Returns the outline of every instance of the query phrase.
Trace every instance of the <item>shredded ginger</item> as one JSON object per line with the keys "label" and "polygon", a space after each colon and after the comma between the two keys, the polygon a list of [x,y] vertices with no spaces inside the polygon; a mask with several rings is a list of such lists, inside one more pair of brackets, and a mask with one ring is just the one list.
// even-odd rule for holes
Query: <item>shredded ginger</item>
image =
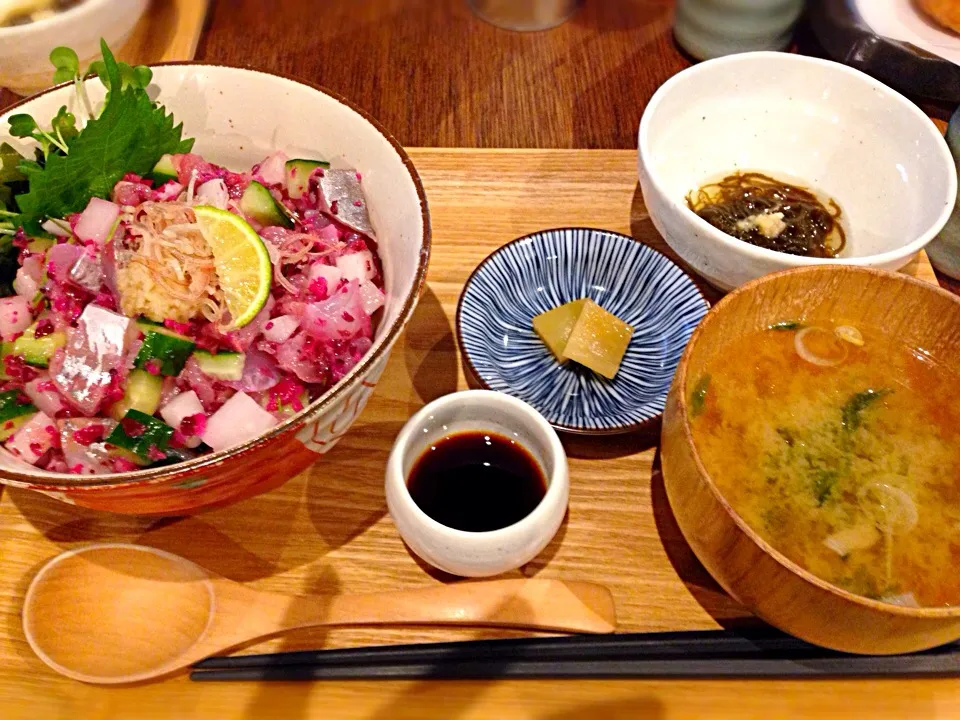
{"label": "shredded ginger", "polygon": [[192,209],[188,205],[178,202],[146,202],[136,207],[125,207],[121,218],[128,230],[117,251],[117,282],[122,312],[128,316],[142,315],[158,323],[168,319],[184,322],[201,316],[212,323],[219,323],[225,311],[225,304],[218,282],[212,253],[201,232]]}

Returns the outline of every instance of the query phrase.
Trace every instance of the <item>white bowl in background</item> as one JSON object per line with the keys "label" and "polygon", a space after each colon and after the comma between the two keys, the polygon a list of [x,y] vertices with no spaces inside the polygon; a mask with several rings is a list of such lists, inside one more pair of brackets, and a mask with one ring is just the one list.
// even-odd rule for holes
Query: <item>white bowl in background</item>
{"label": "white bowl in background", "polygon": [[[485,390],[471,390],[446,395],[428,404],[409,420],[398,435],[387,463],[385,487],[388,510],[401,536],[413,552],[429,564],[451,574],[467,577],[487,577],[518,568],[538,555],[556,534],[566,513],[569,496],[569,475],[566,455],[555,430],[532,406],[509,395]],[[431,444],[451,433],[484,430],[514,438],[533,455],[543,471],[547,482],[547,493],[534,510],[522,520],[502,529],[485,532],[471,532],[450,528],[431,518],[414,502],[407,485],[407,479],[416,461]]]}
{"label": "white bowl in background", "polygon": [[[726,291],[765,274],[794,267],[828,263],[846,263],[895,271],[910,261],[941,230],[953,210],[957,192],[957,171],[942,134],[920,109],[897,92],[857,70],[830,61],[779,52],[753,52],[707,61],[673,76],[654,95],[642,116],[639,132],[639,177],[645,203],[654,225],[672,249],[710,283]],[[836,199],[843,211],[848,244],[838,259],[823,259],[794,256],[761,248],[732,238],[697,216],[686,206],[687,193],[737,170],[759,171],[796,181]]]}
{"label": "white bowl in background", "polygon": [[128,38],[149,4],[149,0],[82,0],[79,4],[46,19],[24,25],[0,28],[0,87],[6,87],[18,94],[25,95],[51,86],[54,69],[49,60],[49,53],[57,46],[66,45],[76,50],[83,68],[100,57],[100,39],[103,38],[115,53]]}

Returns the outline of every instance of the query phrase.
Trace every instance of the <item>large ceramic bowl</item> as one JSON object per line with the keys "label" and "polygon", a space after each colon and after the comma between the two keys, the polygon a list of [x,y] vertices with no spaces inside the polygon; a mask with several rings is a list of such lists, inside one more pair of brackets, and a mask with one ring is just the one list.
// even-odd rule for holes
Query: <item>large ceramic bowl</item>
{"label": "large ceramic bowl", "polygon": [[0,87],[6,87],[19,94],[28,94],[49,86],[54,72],[49,60],[50,51],[60,45],[68,45],[76,51],[83,66],[100,57],[100,41],[103,37],[115,52],[126,42],[149,4],[149,0],[83,0],[76,5],[50,18],[23,25],[0,28]]}
{"label": "large ceramic bowl", "polygon": [[[644,200],[655,227],[680,257],[709,282],[725,291],[768,273],[799,266],[846,263],[895,271],[906,264],[943,228],[956,202],[957,172],[946,143],[934,124],[910,101],[873,78],[839,63],[784,53],[760,52],[729,56],[697,65],[671,78],[657,91],[645,110],[639,129],[639,173]],[[689,192],[738,170],[760,171],[807,185],[837,200],[844,213],[848,243],[838,259],[819,259],[787,255],[736,240],[707,223],[688,208],[685,199]]]}
{"label": "large ceramic bowl", "polygon": [[683,535],[703,565],[728,593],[770,624],[810,642],[848,652],[879,654],[912,652],[960,639],[960,607],[909,608],[867,599],[825,582],[786,558],[745,523],[726,500],[704,466],[691,434],[690,417],[694,383],[730,340],[788,318],[809,321],[841,317],[857,327],[878,327],[912,347],[923,348],[931,357],[956,369],[960,350],[960,299],[945,290],[900,274],[842,266],[823,266],[785,271],[749,283],[721,300],[698,327],[681,359],[664,414],[661,452],[663,477],[669,503]]}
{"label": "large ceramic bowl", "polygon": [[[394,139],[374,120],[339,96],[300,82],[257,71],[236,68],[190,64],[155,66],[153,84],[159,88],[161,102],[184,124],[185,134],[196,138],[195,151],[214,162],[236,168],[249,167],[273,150],[282,150],[292,157],[322,157],[345,162],[362,173],[370,212],[376,230],[386,283],[386,305],[372,348],[347,376],[303,411],[262,436],[238,446],[173,466],[85,478],[37,470],[0,450],[0,482],[40,491],[78,505],[117,512],[143,514],[180,514],[227,503],[274,488],[307,467],[336,443],[362,411],[387,361],[388,354],[416,305],[426,272],[430,245],[429,217],[422,184],[410,160]],[[0,142],[13,140],[4,136],[7,115],[25,111],[39,118],[51,118],[60,106],[74,102],[72,87],[58,87],[21,103],[0,117]],[[103,97],[103,87],[94,79],[87,84],[95,102]]]}

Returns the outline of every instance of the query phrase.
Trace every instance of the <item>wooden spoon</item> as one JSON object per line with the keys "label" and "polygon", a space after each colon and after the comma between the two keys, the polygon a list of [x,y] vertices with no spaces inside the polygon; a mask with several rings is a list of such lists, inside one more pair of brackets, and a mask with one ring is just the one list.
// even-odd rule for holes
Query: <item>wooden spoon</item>
{"label": "wooden spoon", "polygon": [[255,640],[298,628],[321,626],[404,624],[514,627],[549,631],[605,633],[615,630],[615,608],[608,588],[590,583],[534,579],[517,579],[460,583],[444,586],[358,595],[290,596],[256,591],[209,572],[189,560],[153,548],[123,544],[99,544],[65,552],[49,561],[31,582],[24,601],[23,624],[27,640],[40,659],[61,674],[89,683],[114,684],[144,681],[176,672],[203,658]]}

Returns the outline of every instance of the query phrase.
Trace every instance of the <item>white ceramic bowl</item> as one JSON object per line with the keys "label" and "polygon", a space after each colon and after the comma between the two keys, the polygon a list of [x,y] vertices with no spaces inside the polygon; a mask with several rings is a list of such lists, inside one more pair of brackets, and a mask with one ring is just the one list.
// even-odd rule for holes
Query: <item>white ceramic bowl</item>
{"label": "white ceramic bowl", "polygon": [[[533,559],[544,549],[557,532],[566,512],[569,495],[568,465],[563,448],[555,431],[537,411],[525,402],[504,394],[481,389],[450,394],[428,404],[409,420],[397,437],[387,465],[385,486],[388,509],[400,534],[411,550],[432,566],[456,575],[468,577],[492,576],[517,568]],[[537,507],[525,518],[503,529],[487,532],[470,532],[453,529],[434,520],[417,506],[407,487],[407,478],[418,458],[432,443],[452,433],[484,429],[515,439],[535,457],[548,481],[547,493]]]}
{"label": "white ceramic bowl", "polygon": [[60,45],[69,46],[77,52],[83,67],[100,57],[100,39],[104,38],[114,52],[118,51],[128,38],[149,4],[149,0],[84,0],[78,4],[48,19],[24,25],[0,28],[0,87],[6,87],[18,94],[25,95],[50,86],[54,70],[49,60],[50,51]]}
{"label": "white ceramic bowl", "polygon": [[[319,157],[360,170],[384,270],[386,303],[371,349],[342,380],[302,411],[264,435],[234,447],[171,466],[121,473],[83,477],[38,470],[0,449],[0,483],[37,490],[78,505],[117,512],[141,514],[181,514],[228,503],[269,490],[310,466],[320,455],[330,450],[356,420],[376,386],[392,347],[416,305],[425,278],[430,248],[430,226],[424,191],[414,167],[398,143],[371,118],[339,96],[294,80],[254,70],[197,64],[155,65],[151,90],[184,127],[185,135],[196,138],[194,151],[213,162],[237,169],[248,168],[276,149],[295,157]],[[64,103],[73,111],[76,98],[71,85],[57,87],[12,107],[0,117],[0,139],[26,151],[28,144],[6,136],[8,116],[23,111],[46,123]],[[90,79],[86,82],[93,103],[102,101],[105,91],[98,79]]]}
{"label": "white ceramic bowl", "polygon": [[[701,63],[672,77],[656,92],[644,112],[639,129],[639,176],[645,204],[656,228],[678,255],[711,284],[726,290],[768,273],[805,265],[840,262],[895,271],[907,263],[941,230],[953,210],[957,192],[957,172],[944,139],[930,119],[905,97],[863,73],[838,63],[785,53],[755,51]],[[686,206],[686,193],[738,170],[755,170],[794,180],[827,194],[839,203],[846,220],[847,246],[838,259],[818,259],[786,255],[733,239],[697,216]]]}

